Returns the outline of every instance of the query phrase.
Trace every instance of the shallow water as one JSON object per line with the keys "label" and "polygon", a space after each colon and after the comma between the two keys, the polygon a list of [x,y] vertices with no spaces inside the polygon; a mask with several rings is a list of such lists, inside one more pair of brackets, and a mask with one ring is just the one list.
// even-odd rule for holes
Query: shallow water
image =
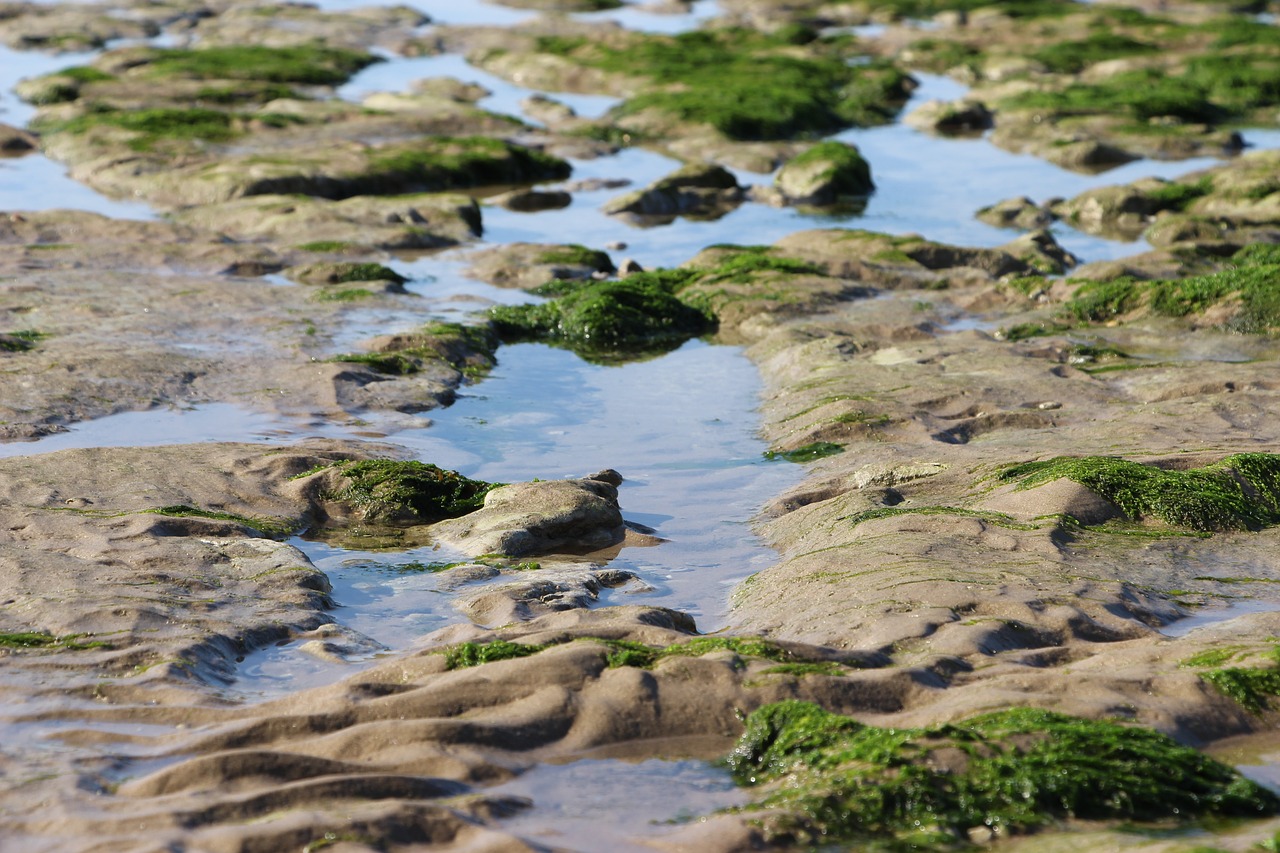
{"label": "shallow water", "polygon": [[[654,528],[667,542],[657,547],[624,549],[611,565],[631,570],[653,589],[649,592],[605,591],[600,602],[657,604],[691,612],[705,632],[724,625],[731,586],[776,559],[752,535],[747,523],[765,500],[799,481],[801,467],[762,460],[763,443],[753,434],[759,377],[739,350],[695,341],[661,358],[619,367],[589,365],[567,352],[534,345],[503,346],[491,377],[464,390],[455,406],[419,418],[371,424],[358,435],[375,438],[379,428],[418,457],[479,478],[502,481],[579,476],[610,466],[627,477],[619,495],[626,519]],[[534,242],[627,243],[624,251],[647,267],[677,265],[711,243],[767,244],[795,231],[819,227],[856,227],[967,245],[995,246],[1018,236],[976,221],[976,208],[1031,191],[1039,201],[1150,175],[1173,178],[1217,163],[1212,158],[1175,162],[1140,161],[1100,175],[1082,175],[996,148],[983,139],[944,139],[898,125],[846,131],[836,137],[857,144],[872,165],[877,190],[859,215],[821,216],[749,203],[716,221],[642,229],[599,214],[599,206],[622,189],[576,193],[568,209],[530,214],[485,207],[485,243]],[[635,836],[661,835],[659,822],[712,811],[743,801],[723,772],[697,760],[626,762],[610,759],[538,767],[492,793],[533,797],[538,808],[505,821],[509,830],[562,849],[633,849]],[[360,553],[294,540],[332,579],[339,621],[378,644],[348,663],[326,662],[303,654],[296,643],[258,651],[244,661],[229,695],[251,700],[333,682],[370,659],[411,647],[422,635],[461,618],[433,575],[396,572],[390,564],[452,558],[442,551]],[[0,444],[0,457],[77,447],[222,441],[290,442],[313,435],[355,437],[354,431],[330,424],[299,423],[225,404],[109,416],[35,443]],[[137,219],[154,216],[143,203],[107,200],[67,178],[61,166],[36,155],[0,163],[0,209],[77,208]],[[457,56],[392,60],[373,66],[342,88],[339,96],[357,101],[372,91],[404,91],[415,78],[443,75],[478,82],[492,92],[480,106],[522,118],[519,102],[534,92],[476,69]],[[457,253],[400,258],[390,264],[412,278],[408,290],[431,301],[427,310],[454,320],[485,304],[526,301],[527,295],[466,280]],[[91,55],[20,54],[0,47],[0,121],[23,125],[33,112],[9,92],[15,80],[87,61]],[[623,177],[639,187],[678,167],[677,161],[640,149],[627,149],[612,157],[574,162],[573,180]],[[519,26],[535,14],[481,2],[418,0],[411,3],[439,24]],[[658,16],[635,7],[574,17],[613,20],[635,29],[672,32],[694,27],[717,11],[715,0],[701,0],[689,15]],[[1147,244],[1107,241],[1056,225],[1057,239],[1087,262],[1143,252]],[[333,347],[350,350],[371,333],[409,320],[390,309],[351,311]],[[1225,609],[1208,610],[1165,629],[1170,636],[1262,608],[1259,602],[1239,602]],[[959,98],[965,89],[947,78],[918,74],[921,84],[907,109],[929,98]],[[616,101],[611,97],[549,93],[586,116],[600,115]],[[1245,131],[1246,139],[1262,147],[1280,147],[1280,131]],[[23,740],[56,735],[71,723],[12,731]],[[320,0],[322,9],[345,9],[367,4],[362,0]],[[982,318],[957,317],[948,330],[984,328]],[[740,181],[767,182],[770,176],[739,173]],[[123,726],[121,736],[146,732]]]}

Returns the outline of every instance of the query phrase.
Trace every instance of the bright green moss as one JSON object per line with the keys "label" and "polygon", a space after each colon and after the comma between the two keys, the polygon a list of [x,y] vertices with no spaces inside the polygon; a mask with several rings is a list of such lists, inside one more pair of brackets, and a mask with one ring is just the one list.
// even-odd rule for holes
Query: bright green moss
{"label": "bright green moss", "polygon": [[211,46],[192,50],[176,49],[156,49],[152,55],[147,70],[151,76],[220,80],[241,80],[274,83],[289,83],[319,85],[336,85],[344,82],[356,72],[380,60],[371,54],[315,44],[283,47],[269,47],[257,45]]}
{"label": "bright green moss", "polygon": [[1232,699],[1252,713],[1259,714],[1271,707],[1270,698],[1280,695],[1280,668],[1226,668],[1204,673],[1202,677],[1222,694]]}
{"label": "bright green moss", "polygon": [[1253,110],[1280,105],[1280,55],[1235,53],[1230,55],[1203,55],[1190,58],[1181,73],[1150,69],[1122,72],[1093,83],[1076,83],[1057,91],[1028,92],[1008,98],[1003,104],[1006,108],[1047,111],[1061,115],[1122,115],[1143,123],[1152,119],[1170,117],[1193,123],[1214,123],[1248,116]]}
{"label": "bright green moss", "polygon": [[648,76],[657,86],[625,102],[614,112],[623,116],[654,109],[684,121],[711,125],[732,139],[781,139],[833,131],[853,125],[879,124],[891,119],[906,96],[907,76],[880,60],[853,67],[841,56],[814,51],[803,57],[790,50],[797,42],[795,29],[768,36],[751,30],[728,28],[669,36],[636,35],[624,47],[610,47],[584,38],[546,37],[539,39],[539,51],[565,56],[581,64],[623,74]]}
{"label": "bright green moss", "polygon": [[1089,488],[1120,508],[1131,520],[1158,519],[1172,526],[1199,531],[1257,529],[1280,522],[1280,455],[1251,453],[1228,456],[1215,465],[1184,471],[1167,470],[1113,457],[1062,457],[1010,466],[999,473],[998,480],[1014,483],[1023,489],[1066,478]]}
{"label": "bright green moss", "polygon": [[323,241],[314,241],[298,245],[296,248],[303,251],[322,253],[334,253],[344,251],[357,245],[345,241],[329,240]]}
{"label": "bright green moss", "polygon": [[21,649],[40,649],[83,650],[100,648],[107,649],[113,648],[110,643],[99,641],[82,642],[81,638],[88,636],[84,634],[71,634],[59,636],[44,632],[18,632],[14,633],[0,633],[0,648]]}
{"label": "bright green moss", "polygon": [[361,301],[374,297],[374,292],[364,288],[336,288],[320,291],[313,295],[313,300],[317,302],[325,302],[348,303]]}
{"label": "bright green moss", "polygon": [[1193,183],[1188,184],[1172,182],[1146,193],[1147,198],[1155,202],[1160,210],[1184,211],[1195,200],[1211,193],[1213,189],[1212,177],[1206,176]]}
{"label": "bright green moss", "polygon": [[1253,262],[1268,259],[1268,253],[1260,252],[1255,255],[1237,255],[1245,261],[1238,266],[1210,274],[1175,280],[1140,281],[1126,278],[1103,282],[1087,282],[1076,290],[1066,308],[1079,322],[1106,322],[1119,316],[1143,310],[1161,316],[1182,317],[1203,313],[1212,306],[1231,300],[1238,305],[1225,325],[1229,330],[1246,333],[1262,333],[1280,328],[1280,289],[1274,285],[1280,275],[1280,264]]}
{"label": "bright green moss", "polygon": [[477,666],[497,661],[519,658],[534,655],[548,648],[550,644],[524,644],[498,640],[482,643],[468,642],[449,647],[442,652],[445,656],[447,669],[452,670]]}
{"label": "bright green moss", "polygon": [[930,38],[924,38],[911,43],[905,51],[911,58],[909,63],[912,67],[936,73],[944,73],[956,67],[975,67],[982,54],[978,48],[959,42]]}
{"label": "bright green moss", "polygon": [[974,518],[994,525],[1011,529],[1026,530],[1036,529],[1034,525],[1017,523],[1010,515],[991,511],[973,510],[949,506],[919,506],[915,507],[887,506],[864,511],[842,518],[854,526],[870,521],[906,515],[941,515]]}
{"label": "bright green moss", "polygon": [[429,324],[418,334],[406,337],[402,348],[376,353],[348,354],[335,356],[329,361],[363,364],[381,373],[402,376],[415,374],[423,370],[429,362],[444,362],[473,378],[492,368],[498,340],[492,329],[487,326],[474,326],[442,322]]}
{"label": "bright green moss", "polygon": [[1229,646],[1229,647],[1210,649],[1188,658],[1181,662],[1180,666],[1197,668],[1206,667],[1219,667],[1239,654],[1245,648],[1241,646]]}
{"label": "bright green moss", "polygon": [[298,526],[295,522],[280,519],[248,517],[225,512],[205,510],[183,504],[166,506],[144,511],[148,513],[173,517],[193,517],[232,522],[247,527],[271,538],[286,538],[294,532]]}
{"label": "bright green moss", "polygon": [[1022,832],[1069,818],[1124,821],[1191,820],[1213,816],[1265,816],[1280,810],[1280,799],[1228,767],[1151,730],[1024,708],[998,711],[948,725],[915,729],[881,729],[827,712],[812,703],[785,701],[762,707],[747,718],[745,732],[727,762],[738,783],[764,787],[764,797],[753,807],[782,811],[792,816],[776,825],[789,829],[800,843],[855,845],[889,842],[935,849],[962,845],[971,826],[988,826],[1005,833]]}
{"label": "bright green moss", "polygon": [[598,271],[610,273],[614,271],[613,263],[606,252],[592,249],[576,244],[569,244],[545,251],[536,257],[535,262],[541,264],[575,266],[584,266]]}
{"label": "bright green moss", "polygon": [[340,463],[335,467],[347,484],[326,497],[331,500],[352,505],[368,520],[429,522],[462,515],[481,507],[485,495],[497,485],[469,479],[454,471],[442,469],[434,465],[413,461],[383,460],[365,460]]}
{"label": "bright green moss", "polygon": [[399,146],[380,150],[371,155],[368,167],[364,174],[352,177],[367,191],[402,193],[409,191],[436,191],[455,188],[527,183],[568,177],[571,170],[567,161],[523,146],[497,139],[476,136],[472,137],[426,137],[410,146]]}
{"label": "bright green moss", "polygon": [[641,272],[621,280],[584,283],[557,299],[537,305],[497,306],[489,311],[498,334],[510,340],[548,339],[562,344],[586,357],[606,358],[611,354],[642,353],[664,349],[711,330],[714,324],[707,316],[676,298],[659,278]]}
{"label": "bright green moss", "polygon": [[1028,58],[1041,63],[1051,71],[1058,73],[1075,74],[1098,62],[1128,56],[1153,54],[1160,50],[1157,46],[1136,40],[1127,36],[1108,31],[1094,32],[1082,40],[1056,42],[1028,53]]}
{"label": "bright green moss", "polygon": [[[682,643],[678,643],[663,647],[654,647],[631,641],[591,638],[591,642],[601,643],[608,648],[607,661],[609,667],[614,668],[626,666],[649,669],[666,659],[680,657],[700,657],[713,652],[728,651],[743,659],[771,661],[783,666],[817,666],[821,668],[841,667],[836,663],[798,659],[795,654],[763,638],[753,637],[701,636]],[[783,672],[778,666],[768,672]]]}
{"label": "bright green moss", "polygon": [[0,352],[23,352],[31,349],[41,340],[49,336],[46,333],[31,329],[0,333]]}
{"label": "bright green moss", "polygon": [[241,134],[233,114],[202,108],[159,107],[138,110],[93,109],[67,121],[58,123],[40,122],[35,125],[41,132],[49,133],[64,132],[82,134],[96,127],[114,127],[133,132],[137,136],[128,144],[136,150],[142,151],[152,149],[159,140],[227,142]]}
{"label": "bright green moss", "polygon": [[826,441],[816,442],[786,451],[764,451],[763,456],[767,459],[783,459],[790,462],[801,463],[813,461],[842,453],[845,448],[841,445]]}

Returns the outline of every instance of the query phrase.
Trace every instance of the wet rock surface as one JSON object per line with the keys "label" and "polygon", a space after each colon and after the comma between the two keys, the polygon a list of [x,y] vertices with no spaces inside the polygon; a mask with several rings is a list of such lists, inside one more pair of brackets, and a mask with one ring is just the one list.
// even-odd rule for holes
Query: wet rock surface
{"label": "wet rock surface", "polygon": [[[1280,466],[1275,372],[1280,215],[1275,151],[1240,151],[1236,123],[1275,125],[1275,26],[1216,4],[933,4],[928,29],[917,6],[721,0],[722,25],[671,37],[558,14],[514,28],[438,26],[406,6],[333,12],[306,6],[12,4],[0,18],[0,40],[17,49],[107,49],[86,64],[22,82],[39,133],[0,127],[5,153],[38,147],[94,189],[154,203],[166,217],[141,222],[76,211],[6,211],[0,224],[0,440],[34,441],[106,415],[222,402],[281,416],[268,441],[22,453],[0,461],[0,656],[4,656],[0,835],[29,849],[542,849],[545,839],[503,821],[544,805],[499,787],[537,766],[613,756],[755,759],[777,746],[776,771],[798,754],[779,720],[801,699],[819,710],[830,775],[808,776],[816,760],[749,793],[755,807],[632,839],[662,849],[785,849],[823,837],[958,849],[971,842],[1106,849],[1133,841],[1113,828],[1130,816],[1027,797],[937,819],[936,836],[873,824],[850,804],[868,767],[850,743],[883,730],[925,743],[901,765],[958,779],[995,756],[1021,774],[1038,742],[1019,714],[1111,744],[1113,720],[1139,740],[1164,734],[1191,748],[1268,730],[1275,714]],[[761,412],[772,465],[806,464],[805,478],[764,505],[756,526],[778,558],[734,587],[728,630],[704,635],[691,615],[643,600],[672,579],[611,563],[630,548],[663,547],[662,533],[628,521],[620,474],[495,484],[407,458],[392,430],[451,402],[494,367],[499,339],[551,341],[607,365],[657,355],[696,337],[744,345],[764,378]],[[941,138],[987,131],[990,143],[1084,173],[1147,157],[1239,155],[1177,179],[1127,179],[1065,197],[972,198],[983,223],[1026,231],[970,246],[848,221],[898,180],[849,143],[813,138],[892,120],[912,87],[911,71],[963,79],[970,93],[918,106],[905,121]],[[458,620],[395,651],[344,623],[343,564],[320,570],[293,535],[307,532],[338,553],[448,553],[452,562],[412,564]],[[518,225],[635,181],[603,210],[643,225],[695,228],[724,219],[733,243],[701,242],[671,264],[618,262],[570,229],[529,237]],[[551,93],[525,97],[521,109],[544,128],[484,109],[484,87],[444,75],[345,101],[338,90],[376,60],[446,50],[527,88],[622,98],[603,118],[584,118]],[[463,316],[409,254],[478,241],[490,216],[509,238],[465,255],[471,277],[538,295]],[[1196,763],[1254,821],[1152,841],[1160,851],[1273,843],[1275,803],[1223,768]],[[253,703],[235,692],[238,679],[281,642],[339,669],[321,685]],[[569,185],[570,169],[631,146],[682,159],[641,177],[598,169]],[[792,204],[797,225],[777,240],[729,230],[762,202]],[[1089,257],[1082,235],[1147,242],[1152,251]],[[566,14],[614,4],[527,1],[507,5]],[[1161,751],[1150,777],[1199,754]],[[949,739],[964,731],[986,744],[967,757]],[[734,172],[779,170],[772,188]],[[823,28],[884,24],[857,38]],[[1087,830],[1061,820],[1066,813],[1102,819]],[[1121,759],[1102,755],[1102,776],[1115,780]],[[342,426],[344,440],[300,438]],[[164,34],[164,46],[115,43]]]}

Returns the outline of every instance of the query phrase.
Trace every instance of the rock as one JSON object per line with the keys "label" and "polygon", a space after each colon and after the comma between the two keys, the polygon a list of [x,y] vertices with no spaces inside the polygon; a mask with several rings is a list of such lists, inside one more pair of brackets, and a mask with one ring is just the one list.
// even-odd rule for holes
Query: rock
{"label": "rock", "polygon": [[618,273],[619,277],[624,277],[636,273],[644,272],[644,268],[636,261],[630,258],[624,258],[618,267]]}
{"label": "rock", "polygon": [[869,165],[854,146],[829,140],[814,146],[784,165],[775,179],[775,186],[790,203],[825,206],[834,204],[844,197],[865,196],[874,190]]}
{"label": "rock", "polygon": [[934,133],[949,135],[979,134],[993,126],[993,113],[983,102],[967,98],[954,101],[929,100],[922,104],[904,118],[904,122],[911,127]]}
{"label": "rock", "polygon": [[517,190],[491,197],[489,201],[506,209],[518,212],[536,212],[557,209],[562,209],[569,206],[572,202],[572,197],[570,193],[562,191]]}
{"label": "rock", "polygon": [[550,97],[535,94],[521,101],[520,106],[522,111],[528,116],[536,121],[552,126],[563,124],[577,117],[575,111],[567,105]]}
{"label": "rock", "polygon": [[678,216],[713,219],[718,218],[738,206],[743,196],[742,190],[732,173],[720,166],[700,164],[690,164],[642,189],[616,198],[605,204],[602,209],[608,215],[627,215],[650,220],[658,219],[669,222]]}
{"label": "rock", "polygon": [[1060,246],[1048,230],[1038,230],[1025,234],[999,248],[1027,264],[1040,274],[1054,275],[1061,274],[1078,263],[1078,259]]}
{"label": "rock", "polygon": [[1094,140],[1081,140],[1063,143],[1054,143],[1036,152],[1050,162],[1068,169],[1080,171],[1096,171],[1109,168],[1139,159],[1139,156],[1118,147]]}
{"label": "rock", "polygon": [[1128,186],[1109,186],[1089,190],[1069,200],[1054,206],[1053,213],[1085,233],[1133,240],[1146,228],[1158,205],[1142,191]]}
{"label": "rock", "polygon": [[598,273],[609,274],[614,271],[614,266],[607,253],[578,245],[512,243],[479,250],[469,255],[470,265],[467,271],[468,275],[496,286],[526,289],[534,288],[556,280],[586,280]]}
{"label": "rock", "polygon": [[617,499],[617,487],[603,480],[585,478],[579,479],[521,483],[499,487],[488,493],[481,508],[463,517],[444,521],[432,526],[431,531],[436,540],[458,548],[468,555],[497,554],[520,556],[554,553],[585,553],[606,548],[623,540],[625,531]]}
{"label": "rock", "polygon": [[998,227],[1011,227],[1029,230],[1046,228],[1055,218],[1053,214],[1047,207],[1037,205],[1027,197],[1023,196],[1004,200],[978,210],[976,218],[988,224]]}
{"label": "rock", "polygon": [[387,281],[399,285],[409,280],[388,267],[374,263],[340,262],[325,261],[291,267],[284,271],[284,275],[291,280],[299,283],[321,285],[361,282]]}
{"label": "rock", "polygon": [[0,124],[0,156],[21,156],[38,149],[38,139],[34,134],[5,124]]}

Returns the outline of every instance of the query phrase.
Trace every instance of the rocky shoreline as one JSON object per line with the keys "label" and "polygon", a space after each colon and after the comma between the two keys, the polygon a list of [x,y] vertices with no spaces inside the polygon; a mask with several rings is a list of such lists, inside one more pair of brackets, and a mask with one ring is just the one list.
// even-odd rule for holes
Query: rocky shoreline
{"label": "rocky shoreline", "polygon": [[[1267,850],[1280,834],[1280,799],[1205,755],[1273,729],[1279,692],[1280,464],[1275,370],[1280,312],[1280,154],[1239,150],[1238,126],[1277,124],[1280,37],[1252,6],[962,2],[826,3],[721,0],[718,25],[667,37],[557,14],[514,28],[435,26],[409,7],[350,10],[201,3],[9,4],[0,39],[18,49],[105,49],[89,63],[21,83],[37,117],[2,146],[18,156],[35,145],[97,191],[146,200],[165,216],[147,223],[54,209],[0,215],[0,439],[20,444],[116,413],[227,402],[299,425],[340,424],[350,437],[21,453],[0,460],[0,694],[8,740],[0,752],[0,833],[28,850],[559,849],[505,829],[501,819],[539,804],[490,790],[538,765],[598,757],[725,759],[753,804],[633,838],[637,848],[720,850],[769,848]],[[623,548],[662,547],[661,532],[625,520],[624,465],[576,479],[491,484],[406,458],[394,435],[485,377],[504,342],[543,341],[604,364],[660,355],[693,338],[743,345],[764,379],[761,432],[773,456],[807,465],[805,481],[763,506],[754,526],[779,559],[734,589],[729,630],[704,635],[689,614],[644,604],[644,574],[607,565]],[[964,103],[921,105],[905,120],[931,134],[975,134],[1070,169],[1091,170],[1142,157],[1232,156],[1199,173],[1090,190],[1070,199],[975,199],[974,215],[1019,234],[995,248],[810,223],[770,245],[710,245],[678,266],[651,268],[569,241],[471,246],[493,205],[530,213],[571,203],[570,163],[638,145],[690,162],[666,177],[616,196],[603,213],[648,228],[723,217],[746,204],[843,217],[867,205],[877,169],[850,144],[814,137],[897,120],[915,71],[944,71],[972,87]],[[343,623],[328,577],[286,539],[303,531],[341,548],[396,549],[442,542],[463,558],[427,569],[460,618],[396,655]],[[598,119],[543,98],[527,103],[529,123],[482,109],[476,86],[440,77],[354,103],[333,96],[378,50],[409,57],[447,51],[531,89],[613,95],[620,104]],[[449,321],[395,268],[401,253],[462,246],[473,277],[540,297]],[[287,642],[353,670],[335,683],[248,705],[224,692],[247,655]],[[1065,228],[1151,246],[1120,261],[1076,257],[1057,242]],[[527,2],[509,5],[581,13],[617,4]],[[634,604],[599,606],[608,589],[632,591]],[[167,46],[111,44],[165,33]]]}

